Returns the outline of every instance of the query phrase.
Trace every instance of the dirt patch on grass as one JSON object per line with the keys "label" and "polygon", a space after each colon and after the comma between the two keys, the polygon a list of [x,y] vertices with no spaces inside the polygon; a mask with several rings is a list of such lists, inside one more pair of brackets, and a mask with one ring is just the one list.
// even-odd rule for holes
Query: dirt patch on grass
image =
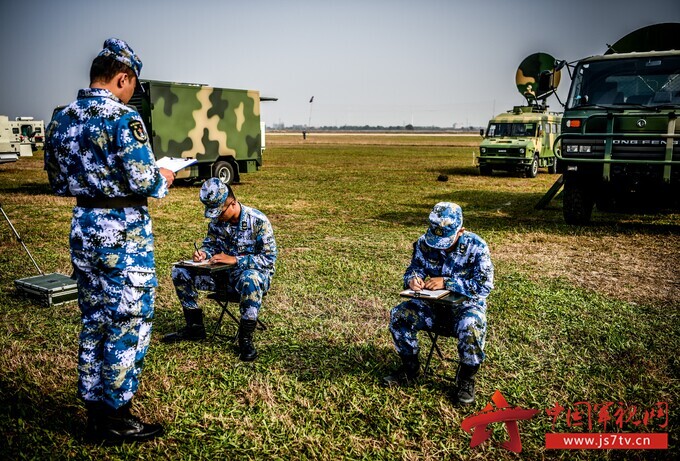
{"label": "dirt patch on grass", "polygon": [[530,232],[512,235],[505,241],[491,249],[494,259],[513,265],[534,279],[564,277],[576,286],[592,290],[624,301],[665,306],[680,305],[680,270],[677,265],[680,260],[680,235],[647,235],[643,234],[606,236],[565,236],[543,233]]}

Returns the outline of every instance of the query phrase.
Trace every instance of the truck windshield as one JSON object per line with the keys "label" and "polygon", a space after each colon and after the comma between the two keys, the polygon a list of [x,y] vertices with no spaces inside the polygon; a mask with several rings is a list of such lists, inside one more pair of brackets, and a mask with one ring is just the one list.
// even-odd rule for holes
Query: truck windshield
{"label": "truck windshield", "polygon": [[531,137],[535,136],[536,130],[536,123],[490,123],[487,132],[487,137]]}
{"label": "truck windshield", "polygon": [[574,73],[574,77],[567,105],[567,109],[590,106],[624,106],[628,105],[653,107],[671,105],[680,106],[680,56],[664,56],[662,57],[643,57],[619,59],[610,59],[599,61],[579,64]]}

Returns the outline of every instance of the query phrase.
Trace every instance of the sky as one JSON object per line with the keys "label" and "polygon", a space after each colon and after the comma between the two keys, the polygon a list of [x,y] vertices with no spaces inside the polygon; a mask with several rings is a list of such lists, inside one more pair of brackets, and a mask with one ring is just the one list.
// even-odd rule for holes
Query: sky
{"label": "sky", "polygon": [[[523,58],[541,51],[569,62],[606,51],[606,45],[641,27],[660,22],[680,22],[680,1],[676,0],[405,0],[279,1],[267,0],[116,0],[0,0],[0,44],[0,115],[29,116],[49,121],[53,107],[74,101],[78,89],[89,86],[89,66],[108,36],[126,40],[143,61],[142,78],[255,90],[279,101],[262,103],[261,116],[267,125],[340,126],[344,125],[423,126],[485,126],[490,117],[525,102],[515,86],[515,73]],[[570,79],[564,72],[557,95],[565,102]],[[552,111],[562,110],[554,96],[547,101]]]}

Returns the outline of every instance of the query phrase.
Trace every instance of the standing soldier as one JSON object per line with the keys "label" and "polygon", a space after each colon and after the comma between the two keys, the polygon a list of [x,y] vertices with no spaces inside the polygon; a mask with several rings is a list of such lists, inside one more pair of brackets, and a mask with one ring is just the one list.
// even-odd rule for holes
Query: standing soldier
{"label": "standing soldier", "polygon": [[[461,207],[454,203],[442,202],[435,205],[429,216],[430,228],[415,242],[411,263],[404,274],[404,287],[414,290],[436,290],[445,289],[467,297],[450,315],[443,316],[450,324],[437,326],[451,331],[458,340],[459,366],[456,378],[457,386],[455,396],[457,403],[468,405],[474,402],[474,376],[485,357],[483,350],[486,334],[486,299],[493,287],[493,268],[487,244],[477,234],[466,232],[462,225],[463,219]],[[434,322],[446,320],[436,318],[430,305],[423,301],[413,298],[396,306],[391,312],[390,327],[396,349],[402,361],[401,367],[383,380],[386,385],[409,385],[419,376],[419,348],[417,334],[418,330],[432,330]]]}
{"label": "standing soldier", "polygon": [[147,204],[147,197],[162,198],[175,178],[170,170],[158,168],[139,114],[126,105],[134,93],[142,66],[141,60],[123,40],[111,38],[104,41],[104,47],[92,63],[90,71],[90,87],[79,90],[77,100],[55,115],[48,127],[45,151],[45,166],[52,189],[58,196],[76,196],[70,235],[71,259],[77,281],[82,324],[79,342],[78,391],[88,410],[87,437],[112,442],[144,440],[162,435],[162,425],[144,423],[130,414],[131,400],[137,390],[144,359],[149,345],[156,283],[152,226]]}

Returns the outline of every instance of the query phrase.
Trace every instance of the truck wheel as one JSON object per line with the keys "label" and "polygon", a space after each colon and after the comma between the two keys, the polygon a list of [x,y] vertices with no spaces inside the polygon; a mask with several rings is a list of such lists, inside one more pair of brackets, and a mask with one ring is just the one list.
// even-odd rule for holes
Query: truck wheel
{"label": "truck wheel", "polygon": [[229,162],[225,161],[219,161],[214,163],[213,168],[213,176],[218,178],[222,183],[229,185],[233,182],[235,176],[233,166]]}
{"label": "truck wheel", "polygon": [[490,166],[486,165],[482,166],[480,164],[479,170],[480,168],[480,175],[485,176],[491,176],[492,174],[492,169]]}
{"label": "truck wheel", "polygon": [[526,169],[526,176],[530,178],[534,178],[537,176],[538,172],[539,164],[539,160],[538,155],[534,155],[533,161],[532,162]]}
{"label": "truck wheel", "polygon": [[557,172],[557,161],[558,163],[557,157],[554,157],[551,165],[549,165],[548,170],[549,174],[556,174]]}
{"label": "truck wheel", "polygon": [[586,187],[578,184],[573,184],[565,183],[563,199],[563,215],[566,223],[572,225],[584,225],[590,222],[594,201],[590,195]]}

